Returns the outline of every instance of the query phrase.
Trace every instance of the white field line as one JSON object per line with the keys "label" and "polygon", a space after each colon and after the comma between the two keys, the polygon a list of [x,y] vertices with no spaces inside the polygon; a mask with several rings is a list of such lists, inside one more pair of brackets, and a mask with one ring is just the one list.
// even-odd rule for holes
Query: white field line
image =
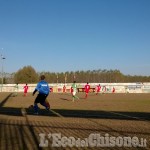
{"label": "white field line", "polygon": [[25,108],[21,108],[21,112],[24,117],[25,115],[26,117],[27,113]]}
{"label": "white field line", "polygon": [[[25,115],[26,117],[27,113],[25,108],[21,108],[21,112],[24,117]],[[63,116],[56,112],[50,109],[51,112],[56,115],[60,117],[64,117]]]}
{"label": "white field line", "polygon": [[122,114],[123,113],[118,113],[110,111],[107,111],[110,113],[122,116],[134,119],[141,121],[148,121],[146,120],[141,118],[128,115]]}
{"label": "white field line", "polygon": [[56,115],[60,117],[64,117],[62,115],[58,113],[51,109],[50,110],[51,112]]}

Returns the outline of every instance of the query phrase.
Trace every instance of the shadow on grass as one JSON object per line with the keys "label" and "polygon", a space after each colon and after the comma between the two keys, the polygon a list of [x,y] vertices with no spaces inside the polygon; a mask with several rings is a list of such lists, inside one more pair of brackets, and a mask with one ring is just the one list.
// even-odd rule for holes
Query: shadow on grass
{"label": "shadow on grass", "polygon": [[[146,121],[150,121],[150,113],[142,112],[120,112],[116,111],[116,112],[107,111],[103,111],[87,110],[74,110],[56,109],[51,109],[58,114],[59,114],[64,117],[84,118],[102,119],[108,119],[125,120],[137,120],[142,121],[142,120]],[[8,115],[13,116],[22,116],[21,108],[2,107],[1,107],[0,110],[0,114]],[[49,112],[43,108],[39,110],[39,115],[37,116],[43,116],[56,117],[59,115],[57,115],[50,111],[51,112]],[[26,108],[27,115],[34,115],[34,111],[30,109]]]}
{"label": "shadow on grass", "polygon": [[72,117],[83,118],[87,118],[104,119],[111,119],[128,120],[145,120],[150,121],[150,113],[142,112],[119,112],[103,111],[87,110],[67,110],[63,109],[65,110],[59,109],[54,109],[52,110],[58,113],[64,117]]}
{"label": "shadow on grass", "polygon": [[70,101],[72,100],[65,98],[60,98],[61,100]]}
{"label": "shadow on grass", "polygon": [[[150,113],[144,112],[129,112],[109,111],[105,111],[87,110],[76,110],[58,109],[54,109],[52,110],[64,117],[69,117],[86,118],[104,119],[109,119],[126,120],[143,120],[150,121]],[[3,107],[4,105],[12,95],[12,93],[10,93],[5,99],[1,101],[0,106],[0,114],[3,114],[13,116],[22,116],[21,108],[5,107]],[[59,116],[53,113],[54,112],[49,112],[43,108],[39,110],[39,115],[46,116]],[[26,109],[27,115],[33,115],[34,113],[33,109],[27,108]],[[66,100],[68,99],[63,99]]]}
{"label": "shadow on grass", "polygon": [[[35,133],[34,129],[30,123],[27,117],[26,117],[25,121],[27,125],[26,126],[27,128],[25,129],[23,125],[14,124],[13,126],[7,126],[12,124],[7,123],[6,124],[3,122],[3,118],[1,121],[0,119],[0,127],[1,139],[4,139],[1,141],[0,139],[0,142],[3,144],[0,146],[0,150],[1,148],[6,149],[12,149],[13,147],[17,149],[27,150],[28,149],[33,149],[42,150],[41,146],[40,148],[39,146],[39,142]],[[13,93],[11,93],[5,98],[4,98],[0,104],[0,114],[3,114],[11,116],[22,116],[21,109],[22,108],[15,108],[7,107],[3,107],[6,102],[8,101],[11,96],[13,96]],[[27,139],[29,140],[27,145]],[[27,134],[27,130],[29,131]],[[10,141],[10,137],[12,137]],[[15,141],[12,140],[13,139],[15,139]],[[15,120],[14,123],[16,122]],[[7,141],[9,140],[9,142]]]}

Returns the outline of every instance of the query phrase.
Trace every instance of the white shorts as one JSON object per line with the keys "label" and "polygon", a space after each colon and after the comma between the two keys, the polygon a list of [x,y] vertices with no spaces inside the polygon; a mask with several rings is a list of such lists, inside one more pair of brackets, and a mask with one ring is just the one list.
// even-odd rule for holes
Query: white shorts
{"label": "white shorts", "polygon": [[74,97],[76,94],[76,92],[71,93],[73,94]]}

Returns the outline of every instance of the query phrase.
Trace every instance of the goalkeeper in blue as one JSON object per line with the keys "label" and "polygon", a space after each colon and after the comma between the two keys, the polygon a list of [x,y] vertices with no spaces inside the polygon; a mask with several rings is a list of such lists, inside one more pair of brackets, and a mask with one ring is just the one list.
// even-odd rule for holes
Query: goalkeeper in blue
{"label": "goalkeeper in blue", "polygon": [[35,99],[33,109],[34,107],[34,113],[37,114],[38,114],[38,108],[39,110],[38,106],[38,102],[39,103],[43,106],[48,110],[50,109],[50,106],[47,100],[46,99],[50,92],[50,88],[48,84],[45,80],[45,76],[43,75],[41,75],[40,79],[41,79],[40,83],[39,81],[34,91],[33,92],[33,97],[34,95],[38,90],[38,94],[36,98]]}

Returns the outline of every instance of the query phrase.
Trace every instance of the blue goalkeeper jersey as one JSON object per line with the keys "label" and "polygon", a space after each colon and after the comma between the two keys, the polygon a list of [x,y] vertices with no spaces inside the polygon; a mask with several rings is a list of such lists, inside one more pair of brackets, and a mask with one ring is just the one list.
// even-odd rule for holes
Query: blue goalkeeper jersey
{"label": "blue goalkeeper jersey", "polygon": [[44,94],[48,95],[50,91],[50,88],[47,82],[43,80],[41,81],[40,81],[37,85],[35,89],[40,93],[38,94]]}

